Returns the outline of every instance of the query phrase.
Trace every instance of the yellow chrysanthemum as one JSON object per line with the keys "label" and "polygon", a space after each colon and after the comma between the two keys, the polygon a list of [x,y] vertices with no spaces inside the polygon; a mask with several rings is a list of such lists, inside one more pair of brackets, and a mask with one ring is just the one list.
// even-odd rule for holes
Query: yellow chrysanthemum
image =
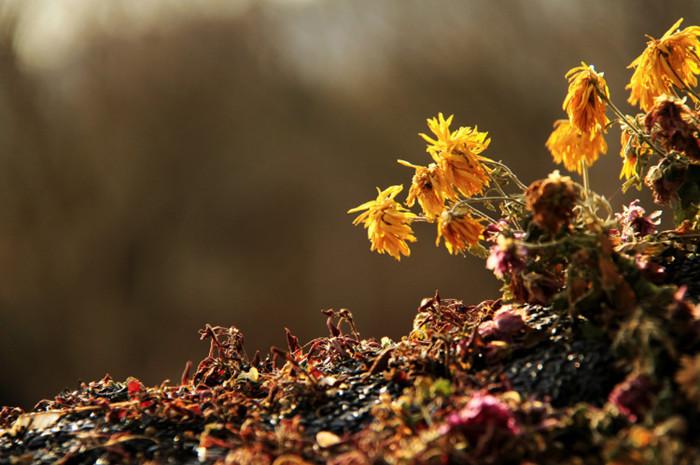
{"label": "yellow chrysanthemum", "polygon": [[454,115],[445,118],[443,114],[439,113],[437,117],[427,119],[427,125],[436,138],[436,140],[422,133],[420,135],[428,144],[427,151],[432,154],[434,153],[453,152],[464,153],[474,155],[478,155],[489,147],[490,141],[486,132],[479,132],[477,128],[465,127],[460,127],[452,132],[450,128]]}
{"label": "yellow chrysanthemum", "polygon": [[637,155],[634,151],[631,144],[632,138],[628,131],[622,130],[620,139],[621,147],[620,155],[623,159],[623,165],[619,177],[620,178],[630,179],[636,175]]}
{"label": "yellow chrysanthemum", "polygon": [[606,114],[607,104],[598,92],[602,93],[609,99],[609,90],[602,73],[597,73],[593,67],[582,61],[580,66],[571,69],[566,74],[569,84],[568,91],[563,104],[563,108],[566,112],[572,125],[581,131],[588,134],[605,127],[608,121]]}
{"label": "yellow chrysanthemum", "polygon": [[417,241],[410,226],[416,215],[406,209],[393,199],[403,190],[403,185],[394,185],[382,191],[377,187],[378,194],[377,198],[347,211],[350,214],[366,210],[355,218],[354,225],[362,223],[368,232],[368,237],[371,243],[371,250],[382,254],[387,253],[399,261],[402,255],[410,257],[410,249],[407,243]]}
{"label": "yellow chrysanthemum", "polygon": [[700,42],[698,38],[700,34],[700,26],[691,26],[679,31],[678,29],[684,18],[680,18],[659,40],[650,36],[645,50],[627,68],[634,68],[634,72],[629,83],[626,88],[632,90],[628,101],[633,105],[638,105],[645,111],[652,107],[657,96],[671,92],[672,85],[681,88],[687,86],[692,88],[697,85],[697,76],[700,72]]}
{"label": "yellow chrysanthemum", "polygon": [[398,160],[399,164],[416,169],[406,201],[407,207],[412,207],[417,200],[427,218],[436,218],[441,212],[443,208],[446,195],[449,191],[444,179],[444,174],[436,164],[432,163],[427,167],[412,164],[403,160]]}
{"label": "yellow chrysanthemum", "polygon": [[584,134],[576,128],[567,120],[557,120],[554,124],[554,130],[546,142],[546,146],[551,153],[555,162],[564,165],[567,170],[581,173],[581,162],[585,161],[587,166],[591,166],[598,158],[602,154],[607,153],[607,147],[602,130],[597,130],[590,134]]}
{"label": "yellow chrysanthemum", "polygon": [[453,131],[449,129],[454,116],[452,114],[447,118],[440,112],[437,117],[427,119],[427,125],[436,138],[434,139],[423,133],[419,134],[428,144],[426,149],[443,173],[448,187],[444,193],[446,197],[454,199],[458,193],[468,197],[482,192],[489,184],[489,170],[482,162],[489,159],[480,155],[491,144],[487,132],[479,132],[477,128],[461,127]]}
{"label": "yellow chrysanthemum", "polygon": [[436,246],[439,246],[441,238],[444,238],[445,246],[450,254],[454,254],[463,253],[471,247],[477,244],[483,232],[484,228],[479,220],[467,214],[463,215],[457,215],[447,210],[442,212],[438,220],[437,231]]}
{"label": "yellow chrysanthemum", "polygon": [[[636,168],[638,163],[639,157],[648,155],[652,153],[652,149],[647,144],[643,142],[635,135],[633,131],[627,123],[621,123],[620,151],[620,155],[623,160],[623,165],[620,173],[619,178],[628,180],[633,177],[637,176]],[[639,126],[644,126],[643,115],[638,115],[636,122]]]}
{"label": "yellow chrysanthemum", "polygon": [[445,197],[452,199],[456,199],[458,193],[466,197],[470,197],[483,192],[490,182],[488,168],[483,165],[479,160],[474,157],[451,153],[444,153],[433,157],[441,171],[444,173],[446,184]]}

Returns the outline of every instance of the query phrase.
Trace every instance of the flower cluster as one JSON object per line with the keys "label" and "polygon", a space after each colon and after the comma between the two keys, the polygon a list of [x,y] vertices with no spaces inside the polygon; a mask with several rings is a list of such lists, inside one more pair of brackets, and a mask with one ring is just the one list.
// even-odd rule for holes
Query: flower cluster
{"label": "flower cluster", "polygon": [[374,252],[387,253],[395,258],[411,255],[407,242],[415,242],[410,226],[412,221],[419,220],[437,224],[436,246],[443,241],[449,254],[461,254],[475,248],[483,236],[483,221],[492,219],[475,207],[474,203],[492,199],[483,196],[492,188],[496,188],[499,195],[497,201],[509,201],[510,197],[505,194],[501,185],[505,176],[513,182],[519,183],[510,170],[483,155],[490,143],[488,133],[480,131],[475,127],[462,127],[451,129],[453,115],[446,118],[441,112],[436,117],[426,120],[431,135],[420,133],[421,138],[427,143],[426,151],[433,161],[426,166],[414,164],[404,160],[398,160],[399,164],[414,169],[414,174],[404,205],[411,209],[417,202],[423,212],[420,216],[401,206],[394,199],[403,186],[394,186],[380,193],[377,199],[347,211],[351,213],[367,210],[355,220],[354,224],[364,224]]}
{"label": "flower cluster", "polygon": [[[424,165],[402,160],[397,162],[413,170],[412,182],[403,206],[395,198],[403,187],[395,186],[380,192],[378,198],[348,212],[364,211],[353,223],[366,227],[372,250],[399,258],[410,255],[409,243],[416,240],[411,229],[413,221],[434,223],[437,228],[436,246],[443,243],[450,254],[472,253],[488,257],[487,266],[500,279],[513,282],[513,295],[528,295],[532,301],[546,300],[552,289],[559,289],[565,274],[560,269],[540,270],[538,276],[550,275],[551,279],[543,280],[529,273],[528,264],[536,262],[543,251],[533,252],[524,246],[525,240],[561,240],[562,236],[576,234],[576,228],[598,231],[619,230],[619,236],[610,240],[629,243],[655,232],[660,212],[647,215],[638,203],[629,204],[622,214],[615,215],[605,199],[590,192],[587,170],[608,150],[605,134],[614,124],[620,127],[623,191],[632,186],[650,188],[656,203],[673,206],[675,220],[700,227],[700,99],[693,89],[700,73],[700,27],[694,25],[679,31],[680,19],[659,39],[650,38],[644,51],[630,66],[634,71],[627,88],[631,90],[630,103],[641,106],[643,113],[624,115],[613,102],[603,73],[584,62],[565,73],[568,86],[562,105],[566,118],[557,120],[545,145],[556,163],[583,176],[582,186],[557,172],[526,187],[503,163],[484,156],[492,139],[476,127],[452,127],[453,116],[438,115],[427,120],[428,134],[418,134],[427,143],[426,150],[430,158]],[[489,229],[503,221],[506,226],[489,238]],[[597,216],[601,208],[607,211],[607,217]],[[417,203],[421,212],[410,211]]]}
{"label": "flower cluster", "polygon": [[608,121],[606,115],[607,103],[610,99],[609,89],[602,73],[595,72],[594,67],[582,62],[580,66],[573,68],[565,74],[569,84],[568,91],[562,106],[569,119],[555,121],[554,130],[548,139],[546,145],[556,162],[562,164],[570,171],[581,172],[582,168],[593,165],[600,155],[607,152],[607,146],[604,135]]}
{"label": "flower cluster", "polygon": [[700,141],[698,135],[698,124],[697,109],[691,109],[686,103],[683,92],[696,104],[700,102],[698,95],[694,90],[700,70],[700,58],[698,51],[700,44],[700,26],[691,26],[680,30],[681,18],[658,39],[650,37],[644,50],[630,65],[634,72],[626,88],[630,90],[629,102],[640,107],[643,112],[635,116],[623,115],[613,105],[621,130],[621,155],[624,163],[619,177],[627,179],[623,189],[635,184],[640,189],[643,183],[650,188],[657,203],[664,204],[680,200],[682,211],[678,219],[693,217],[697,212],[697,208],[688,208],[698,203],[683,186],[697,168],[691,166],[700,161]]}

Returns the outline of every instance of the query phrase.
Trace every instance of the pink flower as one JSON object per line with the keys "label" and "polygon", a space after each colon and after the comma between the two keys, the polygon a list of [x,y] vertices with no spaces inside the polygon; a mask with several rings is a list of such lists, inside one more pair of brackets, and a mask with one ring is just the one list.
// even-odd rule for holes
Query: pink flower
{"label": "pink flower", "polygon": [[635,236],[639,237],[643,237],[656,232],[656,227],[660,222],[661,211],[655,211],[649,215],[645,215],[646,211],[643,207],[639,206],[639,201],[638,199],[631,202],[628,206],[624,206],[622,214],[617,212],[616,217],[622,227],[621,232],[621,236],[623,240],[633,240]]}
{"label": "pink flower", "polygon": [[486,433],[492,431],[511,436],[521,432],[513,413],[504,402],[492,395],[483,393],[476,393],[462,409],[449,415],[446,422],[441,429],[442,434],[456,430],[461,432],[471,441],[476,441]]}
{"label": "pink flower", "polygon": [[486,265],[487,269],[492,270],[497,278],[502,279],[507,274],[513,272],[517,272],[523,269],[525,265],[524,259],[526,254],[525,249],[514,241],[499,234],[495,244],[490,247],[490,254],[487,260]]}
{"label": "pink flower", "polygon": [[508,223],[504,220],[500,220],[495,223],[491,223],[485,228],[483,233],[484,239],[488,242],[492,243],[496,243],[498,238],[502,233],[508,229]]}
{"label": "pink flower", "polygon": [[507,306],[500,309],[494,314],[493,318],[480,324],[478,330],[480,336],[484,338],[507,339],[527,327],[520,313],[510,306]]}

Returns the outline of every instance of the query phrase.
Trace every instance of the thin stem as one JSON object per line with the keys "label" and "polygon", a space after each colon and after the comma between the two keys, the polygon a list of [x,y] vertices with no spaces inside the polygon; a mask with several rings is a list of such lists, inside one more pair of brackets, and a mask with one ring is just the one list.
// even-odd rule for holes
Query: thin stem
{"label": "thin stem", "polygon": [[499,167],[504,170],[509,177],[515,182],[520,189],[525,190],[527,189],[527,186],[521,182],[517,176],[513,172],[511,169],[501,162],[490,159],[483,160],[487,163],[490,163]]}
{"label": "thin stem", "polygon": [[500,184],[497,181],[490,172],[488,175],[491,180],[496,187],[499,192],[503,197],[507,197],[507,195]]}
{"label": "thin stem", "polygon": [[663,158],[667,155],[653,143],[647,134],[646,134],[637,127],[635,122],[629,120],[627,115],[623,114],[607,95],[599,90],[597,86],[595,86],[596,91],[601,98],[606,102],[616,116],[623,121],[648,145],[659,155]]}
{"label": "thin stem", "polygon": [[455,212],[458,208],[466,207],[470,211],[475,214],[492,223],[497,223],[497,221],[493,218],[472,206],[467,203],[460,202],[455,204],[451,207],[450,212],[458,216],[460,215]]}
{"label": "thin stem", "polygon": [[[501,206],[506,213],[512,220],[515,226],[519,230],[523,229],[516,216],[512,214],[511,207],[508,203],[505,203]],[[504,198],[508,199],[508,196],[502,187],[489,171],[489,177],[492,181],[498,190]],[[521,205],[525,205],[521,202],[514,199],[513,200],[517,202]]]}
{"label": "thin stem", "polygon": [[477,202],[500,201],[513,201],[518,203],[524,206],[524,202],[521,201],[506,194],[507,195],[501,196],[496,196],[474,197],[460,200],[457,204],[463,203],[464,202],[465,204],[472,201]]}
{"label": "thin stem", "polygon": [[675,78],[680,82],[682,87],[694,98],[696,102],[700,102],[700,96],[688,85],[682,80],[675,69],[673,68],[668,60],[668,58],[664,53],[662,56],[668,67],[672,72]]}
{"label": "thin stem", "polygon": [[585,160],[581,160],[582,177],[584,188],[586,200],[590,197],[590,189],[589,178],[588,167]]}
{"label": "thin stem", "polygon": [[563,238],[545,242],[539,243],[533,243],[522,241],[518,241],[517,243],[522,246],[529,249],[544,248],[560,245],[570,238],[564,236]]}

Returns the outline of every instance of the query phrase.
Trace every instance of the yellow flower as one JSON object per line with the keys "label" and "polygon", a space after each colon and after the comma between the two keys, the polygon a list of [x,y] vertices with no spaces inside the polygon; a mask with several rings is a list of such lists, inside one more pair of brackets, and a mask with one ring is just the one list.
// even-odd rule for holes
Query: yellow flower
{"label": "yellow flower", "polygon": [[[636,168],[639,156],[644,156],[652,153],[652,149],[647,144],[640,142],[639,138],[635,136],[632,130],[628,124],[622,122],[621,127],[620,147],[621,145],[620,155],[623,160],[623,165],[619,177],[627,179],[637,176]],[[638,120],[644,116],[640,114],[637,119],[638,124],[643,125],[644,123]]]}
{"label": "yellow flower", "polygon": [[420,136],[429,144],[426,149],[443,173],[447,184],[444,194],[446,198],[455,199],[458,193],[468,197],[482,192],[489,184],[489,170],[482,162],[489,159],[480,155],[491,144],[487,132],[479,132],[477,128],[461,127],[453,131],[449,130],[454,115],[445,118],[440,112],[437,117],[428,119],[426,124],[435,136],[435,140],[422,132]]}
{"label": "yellow flower", "polygon": [[350,214],[366,210],[353,220],[354,226],[362,223],[368,232],[368,237],[371,243],[371,250],[382,254],[387,253],[399,261],[402,255],[410,257],[410,249],[407,243],[417,241],[410,226],[416,215],[407,210],[393,199],[403,190],[403,185],[394,185],[382,191],[377,187],[378,194],[377,198],[347,211]]}
{"label": "yellow flower", "polygon": [[571,69],[566,74],[569,84],[568,91],[563,104],[563,108],[566,112],[571,123],[582,132],[589,134],[605,127],[608,121],[605,114],[607,106],[605,100],[599,95],[598,90],[609,99],[609,90],[602,73],[597,73],[593,67],[582,62],[580,66]]}
{"label": "yellow flower", "polygon": [[477,158],[460,154],[448,153],[434,156],[434,160],[437,162],[440,169],[444,174],[446,182],[446,186],[445,197],[451,199],[457,199],[457,192],[466,197],[470,197],[480,193],[489,185],[489,171]]}
{"label": "yellow flower", "polygon": [[443,209],[445,197],[449,190],[445,184],[444,175],[440,169],[436,164],[432,163],[427,167],[412,164],[403,160],[398,160],[399,164],[416,169],[406,201],[407,207],[412,207],[417,199],[426,216],[429,218],[437,217]]}
{"label": "yellow flower", "polygon": [[639,105],[645,112],[653,106],[655,97],[669,93],[672,87],[682,88],[686,86],[691,88],[697,86],[697,79],[696,75],[700,74],[700,42],[698,38],[700,34],[700,26],[691,26],[679,31],[678,29],[684,18],[680,18],[659,40],[648,36],[647,48],[627,68],[634,68],[634,72],[629,83],[626,88],[632,90],[628,101],[633,105]]}
{"label": "yellow flower", "polygon": [[555,162],[563,165],[570,171],[575,171],[581,174],[581,162],[585,161],[587,166],[591,166],[598,158],[602,154],[607,152],[607,146],[601,130],[597,130],[590,134],[585,134],[577,129],[567,120],[557,120],[554,124],[554,130],[547,140],[546,145],[553,157]]}
{"label": "yellow flower", "polygon": [[442,113],[439,113],[437,117],[427,119],[427,126],[436,137],[436,140],[422,133],[419,135],[429,144],[427,150],[430,154],[438,154],[446,152],[451,153],[462,153],[472,155],[477,155],[484,151],[490,145],[490,140],[487,132],[480,132],[475,128],[465,127],[461,127],[453,131],[450,130],[450,126],[453,119],[454,115],[450,115],[446,120]]}
{"label": "yellow flower", "polygon": [[621,147],[620,155],[623,159],[623,165],[619,176],[619,180],[623,178],[628,179],[636,175],[637,156],[631,144],[631,136],[628,131],[622,130],[620,139]]}
{"label": "yellow flower", "polygon": [[478,243],[484,229],[479,220],[467,214],[463,215],[458,215],[451,212],[452,211],[444,210],[438,219],[436,245],[439,246],[441,238],[444,238],[445,246],[450,254],[462,253]]}

